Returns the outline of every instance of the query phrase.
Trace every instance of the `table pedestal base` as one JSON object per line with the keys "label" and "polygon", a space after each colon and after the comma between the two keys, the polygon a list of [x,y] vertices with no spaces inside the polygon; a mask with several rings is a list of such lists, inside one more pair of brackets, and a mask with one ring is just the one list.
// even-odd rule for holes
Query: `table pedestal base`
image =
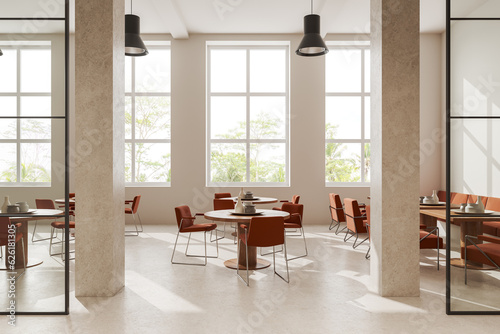
{"label": "table pedestal base", "polygon": [[[483,264],[469,261],[467,265],[468,269],[477,270],[492,270],[496,269],[495,267],[484,265]],[[451,259],[450,260],[450,265],[455,266],[453,267],[465,268],[465,262],[463,259],[459,258],[453,258]]]}
{"label": "table pedestal base", "polygon": [[[254,265],[249,265],[249,270],[258,270],[266,268],[270,266],[271,264],[269,261],[261,259],[257,259],[257,263]],[[228,268],[236,270],[238,265],[238,261],[236,258],[232,259],[231,259],[224,262],[224,265]],[[246,268],[244,264],[240,264],[240,270],[246,270]]]}

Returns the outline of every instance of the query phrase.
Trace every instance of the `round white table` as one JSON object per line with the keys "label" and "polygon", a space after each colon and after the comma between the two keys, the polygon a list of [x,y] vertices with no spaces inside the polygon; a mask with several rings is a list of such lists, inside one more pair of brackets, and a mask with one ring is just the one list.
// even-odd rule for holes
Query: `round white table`
{"label": "round white table", "polygon": [[[231,214],[234,210],[217,210],[204,213],[204,217],[209,220],[223,222],[238,223],[238,228],[239,233],[244,233],[243,229],[239,225],[240,224],[244,224],[248,225],[253,217],[282,217],[286,219],[291,215],[288,212],[275,210],[258,210],[262,214],[248,215],[243,216]],[[251,270],[257,270],[269,267],[271,263],[269,261],[257,258],[257,247],[248,246],[248,268]],[[245,263],[246,263],[246,248],[242,245],[239,247],[240,251],[238,255],[240,265],[240,269],[246,269]],[[238,259],[231,259],[224,262],[225,266],[231,269],[237,269],[238,263]],[[242,242],[238,238],[238,243]]]}
{"label": "round white table", "polygon": [[[266,197],[260,197],[257,196],[253,199],[248,199],[242,198],[242,201],[245,202],[251,202],[254,204],[267,204],[274,203],[278,202],[278,199],[274,198]],[[231,199],[236,202],[237,202],[238,197],[228,197],[226,198],[220,198],[223,199]]]}

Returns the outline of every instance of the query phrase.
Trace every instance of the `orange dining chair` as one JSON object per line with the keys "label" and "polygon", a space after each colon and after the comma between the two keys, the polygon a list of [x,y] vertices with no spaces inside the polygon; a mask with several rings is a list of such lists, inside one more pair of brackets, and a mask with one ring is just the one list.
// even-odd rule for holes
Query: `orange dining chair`
{"label": "orange dining chair", "polygon": [[[49,209],[56,210],[54,202],[50,199],[35,199],[36,208],[39,209]],[[32,240],[31,238],[32,243],[40,241],[48,240],[52,239],[50,237],[48,238],[43,238],[37,239],[35,240],[36,231],[37,227],[37,220],[35,220],[35,223],[32,235]]]}
{"label": "orange dining chair", "polygon": [[129,203],[131,204],[131,208],[125,208],[125,214],[128,215],[132,215],[135,227],[135,231],[131,230],[125,230],[125,234],[131,236],[137,236],[140,234],[139,233],[143,232],[143,227],[142,222],[140,218],[140,216],[138,216],[139,224],[140,224],[140,229],[138,229],[138,226],[136,220],[136,214],[138,215],[138,209],[141,198],[141,195],[136,195],[138,196],[135,196],[131,203],[129,202],[131,201],[126,201],[126,204]]}
{"label": "orange dining chair", "polygon": [[[213,223],[203,224],[193,224],[197,216],[203,216],[203,213],[198,213],[193,217],[189,207],[184,205],[184,206],[175,207],[175,211],[178,228],[178,231],[172,254],[171,261],[172,264],[195,265],[202,266],[206,266],[207,262],[207,258],[217,258],[219,255],[217,233],[216,226],[217,228],[217,224]],[[181,233],[189,233],[189,236],[185,252],[185,256],[190,257],[204,257],[205,261],[204,264],[181,262],[174,262],[174,257],[179,235]],[[204,232],[204,241],[205,255],[192,255],[187,253],[191,237],[191,232]],[[206,232],[216,230],[216,244],[217,252],[217,256],[207,256],[207,249]]]}
{"label": "orange dining chair", "polygon": [[[49,252],[50,256],[61,255],[61,259],[64,261],[65,260],[64,256],[65,228],[65,221],[55,221],[51,223],[51,232],[50,237]],[[50,199],[35,199],[37,209],[55,209],[54,202]],[[61,243],[61,253],[52,253],[52,245]],[[54,237],[56,237],[59,230],[62,232],[62,240],[57,242],[53,242]],[[69,221],[69,228],[74,230],[75,226],[75,221]],[[71,261],[75,258],[70,258]],[[56,235],[54,236],[54,232],[56,232]],[[35,233],[35,229],[33,235],[33,237]],[[42,240],[40,239],[36,241]],[[35,227],[36,230],[36,224]],[[48,239],[43,239],[44,240]]]}
{"label": "orange dining chair", "polygon": [[[244,230],[243,234],[239,233],[238,238],[240,242],[238,244],[238,254],[240,254],[240,248],[244,243],[246,250],[246,261],[245,265],[246,269],[246,281],[240,274],[240,265],[238,256],[237,276],[249,287],[248,251],[248,247],[273,247],[273,259],[274,273],[286,282],[289,283],[289,277],[287,253],[284,226],[285,222],[283,217],[253,217],[248,226],[241,223],[240,227]],[[276,272],[275,257],[275,246],[283,244],[285,262],[287,271],[287,279]]]}
{"label": "orange dining chair", "polygon": [[[226,197],[230,197],[230,195],[230,193],[221,193],[224,195],[229,195],[229,196],[222,196],[218,197],[216,196],[221,194],[215,194],[215,199],[214,197],[213,204],[214,210],[223,210],[234,209],[235,205],[233,200],[231,199],[223,199]],[[226,222],[224,222],[223,229],[224,230],[218,230],[218,232],[222,232],[222,236],[218,238],[219,240],[224,238],[226,229]],[[216,240],[212,238],[212,232],[210,240],[212,242]]]}
{"label": "orange dining chair", "polygon": [[371,230],[370,211],[370,205],[368,205],[365,207],[366,211],[366,218],[367,222],[366,223],[366,228],[368,233],[369,243],[370,243],[366,254],[365,253],[365,258],[368,259],[370,258],[371,242]]}
{"label": "orange dining chair", "polygon": [[[279,202],[286,203],[299,204],[300,196],[301,195],[293,195],[291,201],[286,200],[282,200]],[[281,210],[281,208],[277,207],[273,207],[273,210]]]}
{"label": "orange dining chair", "polygon": [[225,192],[227,193],[216,193],[214,194],[214,198],[218,199],[223,198],[227,198],[231,197],[231,193]]}
{"label": "orange dining chair", "polygon": [[[483,227],[482,225],[483,231],[481,232],[495,236],[500,236],[500,221],[495,221],[497,222],[491,221],[483,221]],[[489,197],[489,198],[486,204],[485,209],[499,212],[500,210],[500,198],[493,197]]]}
{"label": "orange dining chair", "polygon": [[[22,232],[17,232],[18,225],[11,222],[10,217],[0,217],[0,247],[4,246],[7,248],[10,242],[14,241],[16,245],[20,241],[21,241],[23,256],[22,255],[23,261],[23,268],[24,268],[23,272],[16,277],[15,280],[16,281],[25,273],[26,269],[26,260],[24,246],[24,240]],[[6,250],[6,254],[9,254],[7,250]]]}
{"label": "orange dining chair", "polygon": [[332,221],[330,225],[329,230],[331,230],[337,226],[335,233],[336,235],[346,229],[346,227],[339,231],[340,224],[346,222],[344,207],[343,206],[339,195],[334,193],[330,193],[329,196],[330,204],[329,208]]}
{"label": "orange dining chair", "polygon": [[[466,235],[465,238],[465,284],[467,284],[467,265],[468,261],[471,261],[484,264],[489,266],[493,266],[500,270],[500,238],[492,236],[480,235],[476,236]],[[478,243],[478,241],[487,242],[482,244]],[[467,246],[468,242],[471,245]]]}
{"label": "orange dining chair", "polygon": [[[356,243],[359,237],[359,234],[367,233],[366,222],[366,215],[362,215],[358,204],[357,200],[349,198],[344,199],[346,220],[346,224],[347,230],[344,239],[344,243],[350,239],[354,236],[356,237],[353,246],[354,249],[367,240],[368,240],[368,237],[364,239],[364,240],[357,244]],[[350,234],[349,238],[346,237]]]}
{"label": "orange dining chair", "polygon": [[420,249],[436,249],[437,253],[437,271],[440,267],[440,254],[439,250],[445,247],[444,246],[443,240],[439,235],[439,227],[428,227],[420,226]]}
{"label": "orange dining chair", "polygon": [[[286,261],[290,261],[299,258],[305,257],[308,255],[308,251],[306,241],[304,228],[302,223],[303,221],[303,212],[304,208],[303,204],[294,204],[286,202],[282,206],[281,210],[289,213],[290,217],[285,219],[284,223],[285,233],[289,229],[293,229],[300,230],[299,236],[302,235],[304,243],[305,253],[304,255],[297,256],[289,259]],[[290,236],[287,232],[284,236]]]}

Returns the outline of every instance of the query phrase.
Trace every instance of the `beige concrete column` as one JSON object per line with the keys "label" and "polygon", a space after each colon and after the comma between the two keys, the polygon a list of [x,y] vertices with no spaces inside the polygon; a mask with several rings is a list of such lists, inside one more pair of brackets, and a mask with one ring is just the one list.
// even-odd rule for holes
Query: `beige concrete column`
{"label": "beige concrete column", "polygon": [[419,48],[419,1],[395,0],[371,0],[371,90],[371,167],[371,220],[372,224],[371,275],[375,291],[381,295],[389,297],[406,296],[418,296],[420,286],[419,275],[419,208],[418,204],[419,190]]}
{"label": "beige concrete column", "polygon": [[75,14],[76,19],[75,52],[75,119],[76,123],[75,144],[76,155],[74,163],[76,202],[76,243],[75,284],[76,296],[112,296],[124,287],[124,14],[124,0],[87,0],[76,1]]}

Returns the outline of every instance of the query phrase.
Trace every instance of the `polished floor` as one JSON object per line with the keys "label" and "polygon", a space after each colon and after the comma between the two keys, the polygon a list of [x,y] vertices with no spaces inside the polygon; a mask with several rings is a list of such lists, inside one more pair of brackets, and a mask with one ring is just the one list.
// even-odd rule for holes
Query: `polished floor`
{"label": "polished floor", "polygon": [[[306,234],[310,256],[290,262],[290,285],[273,274],[272,268],[253,272],[251,276],[250,287],[246,287],[237,277],[234,271],[224,267],[223,261],[235,257],[236,247],[230,238],[222,240],[219,245],[220,255],[218,259],[210,259],[206,267],[171,265],[170,260],[176,231],[173,226],[145,226],[145,232],[138,237],[126,237],[126,287],[113,298],[75,298],[73,285],[71,289],[71,314],[67,316],[18,316],[16,328],[8,326],[6,318],[0,321],[0,333],[279,333],[448,333],[499,332],[500,316],[445,316],[445,289],[444,250],[441,258],[442,270],[436,271],[436,252],[424,249],[421,253],[421,296],[417,298],[383,298],[369,291],[369,261],[365,259],[366,244],[353,251],[350,243],[344,243],[341,235],[336,236],[325,226],[306,226]],[[59,307],[63,300],[61,287],[62,263],[58,258],[47,257],[48,242],[41,242],[34,244],[30,243],[30,256],[40,256],[44,261],[43,265],[32,268],[18,281],[19,305],[32,309]],[[457,298],[453,301],[455,308],[500,310],[498,272],[473,272],[468,287],[463,285],[463,270],[456,268],[452,273]],[[299,255],[303,250],[302,238],[289,238],[288,249],[290,255]],[[183,260],[185,238],[176,252],[177,260]],[[282,272],[285,268],[280,254],[277,258],[277,269]],[[203,251],[199,242],[190,251]],[[209,252],[216,251],[213,244],[208,247]],[[194,240],[200,241],[203,234],[198,234]]]}

